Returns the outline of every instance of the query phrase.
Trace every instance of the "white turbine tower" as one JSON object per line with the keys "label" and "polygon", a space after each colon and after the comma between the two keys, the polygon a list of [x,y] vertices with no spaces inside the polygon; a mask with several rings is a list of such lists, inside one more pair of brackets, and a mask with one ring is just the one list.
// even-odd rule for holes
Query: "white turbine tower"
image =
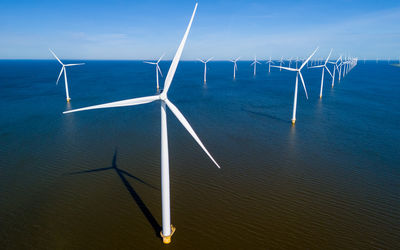
{"label": "white turbine tower", "polygon": [[269,71],[268,72],[270,73],[271,64],[274,64],[271,58],[271,56],[267,62],[266,62],[269,66]]}
{"label": "white turbine tower", "polygon": [[234,63],[233,72],[233,78],[234,80],[236,76],[237,66],[237,61],[241,58],[239,57],[234,60],[229,60]]}
{"label": "white turbine tower", "polygon": [[256,55],[253,62],[251,65],[251,66],[254,65],[254,72],[253,73],[255,77],[256,75],[256,66],[257,64],[261,64],[258,60],[257,62]]}
{"label": "white turbine tower", "polygon": [[159,91],[159,77],[158,73],[160,73],[163,77],[162,72],[159,66],[159,63],[162,59],[164,55],[164,53],[159,59],[157,62],[151,62],[145,61],[143,62],[148,64],[155,65],[157,66],[155,68],[156,72],[156,81],[157,91]]}
{"label": "white turbine tower", "polygon": [[303,62],[299,69],[295,69],[286,67],[276,66],[271,66],[291,71],[297,72],[296,77],[295,87],[294,100],[293,110],[292,121],[292,125],[295,125],[296,117],[297,102],[298,86],[298,81],[299,75],[302,82],[303,87],[306,95],[307,100],[308,98],[308,96],[306,88],[303,77],[301,73],[301,71],[303,68],[317,51],[318,50],[318,46],[313,53],[309,56],[307,60]]}
{"label": "white turbine tower", "polygon": [[69,96],[68,82],[67,80],[66,67],[72,66],[83,65],[84,65],[84,63],[72,64],[63,64],[61,61],[51,49],[49,49],[50,51],[57,60],[62,66],[62,68],[60,72],[57,80],[56,85],[58,85],[59,80],[63,72],[64,72],[65,87],[66,93],[66,98],[67,102],[69,102],[71,98]]}
{"label": "white turbine tower", "polygon": [[279,60],[280,64],[279,68],[280,66],[280,71],[283,69],[281,68],[284,62],[283,63],[283,58],[282,56],[280,60],[280,62]]}
{"label": "white turbine tower", "polygon": [[213,59],[213,57],[212,57],[207,60],[197,59],[200,61],[203,63],[204,63],[204,83],[206,83],[206,77],[207,67],[207,63]]}
{"label": "white turbine tower", "polygon": [[171,223],[170,216],[170,191],[169,168],[168,139],[166,110],[168,106],[171,111],[199,145],[219,169],[220,167],[207,150],[187,120],[173,103],[167,98],[167,94],[177,68],[185,44],[197,9],[197,2],[187,28],[182,40],[174,57],[165,80],[164,88],[161,94],[150,96],[125,100],[82,108],[65,112],[63,113],[68,113],[87,110],[130,106],[144,104],[156,101],[159,101],[161,106],[161,169],[162,201],[162,230],[161,235],[165,244],[169,244],[171,241],[171,237],[175,230]]}
{"label": "white turbine tower", "polygon": [[327,66],[328,61],[332,53],[332,48],[331,50],[323,65],[321,65],[310,67],[311,68],[322,68],[321,86],[320,89],[320,98],[322,98],[323,89],[324,77],[325,68],[331,76],[333,78],[332,74]]}

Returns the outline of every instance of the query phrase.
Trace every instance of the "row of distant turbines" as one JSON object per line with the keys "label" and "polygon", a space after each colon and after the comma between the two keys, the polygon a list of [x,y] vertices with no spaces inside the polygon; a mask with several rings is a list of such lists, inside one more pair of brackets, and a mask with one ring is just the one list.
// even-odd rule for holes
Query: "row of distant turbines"
{"label": "row of distant turbines", "polygon": [[[168,72],[165,79],[163,90],[154,95],[150,96],[130,99],[65,111],[64,114],[82,111],[108,108],[123,107],[145,104],[158,101],[160,103],[161,117],[161,176],[162,210],[162,230],[160,234],[165,244],[169,244],[176,229],[171,223],[170,204],[170,189],[169,166],[168,137],[166,112],[168,107],[175,116],[216,166],[220,168],[219,164],[213,158],[199,138],[187,120],[175,105],[168,99],[167,95],[178,65],[197,9],[197,2],[182,40],[172,61]],[[334,62],[329,62],[329,55],[324,64],[311,66],[315,68],[322,68],[322,75],[326,69],[330,73],[332,77],[338,72],[339,78],[344,76],[353,68],[357,65],[357,58],[348,58],[344,59],[340,58]],[[295,61],[296,67],[291,69],[290,62],[288,67],[283,66],[284,62],[282,58],[279,62],[279,66],[275,65],[271,58],[268,62],[270,67],[277,67],[277,68],[296,72],[296,77],[294,101],[293,116],[292,120],[293,124],[296,118],[297,93],[298,87],[298,79],[300,78],[307,97],[308,99],[307,91],[301,71],[308,64],[318,48],[297,68],[299,60]],[[70,102],[66,70],[68,66],[83,65],[81,64],[63,64],[61,60],[51,51],[54,56],[62,66],[57,82],[57,84],[63,72],[64,74],[67,101]],[[162,57],[156,62],[146,62],[156,66],[157,88],[159,91],[159,85],[158,72],[162,75],[161,70],[158,64]],[[327,66],[328,62],[334,66],[333,74],[331,74]],[[256,66],[261,63],[255,59],[253,63],[254,67],[254,74],[256,74]],[[239,59],[232,60],[234,64],[234,79],[237,69],[236,63]],[[205,64],[204,79],[206,79],[206,65],[211,59],[201,61]],[[320,84],[323,84],[323,76]]]}

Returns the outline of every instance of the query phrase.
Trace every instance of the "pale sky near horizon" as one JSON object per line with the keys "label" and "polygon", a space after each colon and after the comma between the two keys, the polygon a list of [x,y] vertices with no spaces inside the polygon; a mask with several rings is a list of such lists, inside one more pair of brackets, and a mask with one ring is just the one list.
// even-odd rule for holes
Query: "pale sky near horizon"
{"label": "pale sky near horizon", "polygon": [[[335,58],[340,54],[347,54],[361,58],[374,59],[378,56],[382,59],[392,58],[398,60],[400,55],[400,1],[394,0],[379,1],[373,0],[351,0],[321,1],[315,0],[283,1],[250,1],[200,0],[197,12],[182,58],[187,60],[214,56],[217,60],[229,59],[239,56],[243,59],[252,59],[256,54],[259,59],[287,57],[306,57],[316,46],[321,47],[317,57],[325,57],[333,47]],[[166,59],[171,59],[176,51],[188,23],[196,1],[126,1],[122,0],[116,1],[21,1],[2,0],[0,4],[0,59],[51,59],[48,48],[52,48],[61,58],[72,59],[153,59],[166,52]]]}

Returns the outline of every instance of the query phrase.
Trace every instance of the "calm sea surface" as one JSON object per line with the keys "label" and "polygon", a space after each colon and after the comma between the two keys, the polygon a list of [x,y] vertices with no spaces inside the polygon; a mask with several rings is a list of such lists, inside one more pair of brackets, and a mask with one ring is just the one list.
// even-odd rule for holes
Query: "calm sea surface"
{"label": "calm sea surface", "polygon": [[[168,97],[182,112],[222,168],[217,169],[171,112],[167,112],[170,160],[172,224],[178,228],[168,249],[399,249],[400,242],[400,68],[384,63],[362,62],[332,88],[327,73],[323,99],[319,100],[320,69],[304,71],[309,96],[307,101],[300,84],[296,127],[291,126],[295,73],[273,69],[269,75],[265,64],[258,68],[258,74],[254,78],[248,62],[238,62],[237,80],[232,80],[232,62],[212,62],[208,64],[207,85],[202,82],[203,66],[200,62],[180,62]],[[155,71],[153,67],[138,61],[86,61],[86,65],[68,68],[71,103],[66,103],[63,79],[55,86],[60,67],[55,60],[3,61],[0,66],[0,249],[164,249],[159,234],[161,222],[160,159],[160,106],[157,102],[139,106],[92,111],[63,115],[64,110],[155,94]],[[171,62],[160,62],[165,77]]]}

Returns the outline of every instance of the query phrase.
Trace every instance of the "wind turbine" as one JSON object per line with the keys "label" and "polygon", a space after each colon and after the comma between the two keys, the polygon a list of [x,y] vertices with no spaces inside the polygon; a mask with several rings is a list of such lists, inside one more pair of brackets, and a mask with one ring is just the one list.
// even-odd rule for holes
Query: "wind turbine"
{"label": "wind turbine", "polygon": [[271,56],[267,62],[268,66],[269,64],[269,71],[268,72],[270,73],[271,64],[274,64],[271,58]]}
{"label": "wind turbine", "polygon": [[239,57],[234,60],[229,60],[234,63],[233,72],[233,78],[234,80],[236,76],[237,66],[237,61],[241,58]]}
{"label": "wind turbine", "polygon": [[57,80],[56,85],[58,85],[59,80],[63,72],[64,72],[65,87],[66,93],[66,98],[67,102],[69,102],[71,98],[69,96],[69,92],[67,79],[66,68],[67,67],[72,66],[83,65],[86,63],[70,64],[63,64],[61,61],[51,49],[49,49],[49,50],[57,60],[62,66],[62,68],[60,72]]}
{"label": "wind turbine", "polygon": [[161,61],[164,56],[164,53],[159,59],[157,62],[151,62],[145,61],[143,62],[148,64],[155,65],[156,65],[156,77],[157,91],[159,91],[159,77],[158,73],[160,73],[163,77],[162,72],[159,66],[159,62]]}
{"label": "wind turbine", "polygon": [[308,61],[312,58],[317,51],[318,50],[318,46],[313,53],[303,62],[299,69],[295,69],[287,67],[275,66],[273,66],[271,67],[275,67],[283,69],[290,71],[297,72],[296,77],[295,87],[294,100],[293,110],[292,121],[292,125],[295,125],[296,117],[297,102],[298,86],[298,81],[299,75],[302,82],[303,87],[306,95],[307,100],[308,98],[308,96],[306,88],[303,77],[301,73],[301,71],[306,64],[307,66]]}
{"label": "wind turbine", "polygon": [[197,59],[200,61],[203,63],[204,63],[204,83],[206,83],[206,78],[207,66],[206,66],[209,61],[213,59],[213,57],[212,57],[207,60]]}
{"label": "wind turbine", "polygon": [[254,76],[256,76],[256,66],[257,64],[261,64],[258,60],[257,62],[256,55],[253,62],[251,65],[254,65],[254,74],[253,72]]}
{"label": "wind turbine", "polygon": [[207,150],[187,120],[174,104],[167,98],[167,94],[174,76],[186,42],[196,11],[198,3],[196,3],[193,13],[182,40],[174,57],[165,80],[163,91],[159,94],[151,96],[130,99],[103,104],[77,109],[64,112],[65,113],[77,112],[79,111],[118,107],[123,107],[144,104],[156,101],[159,101],[161,106],[161,175],[162,197],[162,230],[161,235],[165,244],[169,244],[171,241],[171,236],[175,231],[175,227],[171,225],[170,214],[170,192],[169,165],[168,142],[167,123],[166,110],[168,106],[171,111],[199,145],[219,169],[220,167]]}
{"label": "wind turbine", "polygon": [[279,65],[280,68],[280,72],[282,69],[282,65],[284,62],[283,63],[283,58],[282,56],[280,60],[279,63],[280,61],[280,67]]}
{"label": "wind turbine", "polygon": [[320,89],[320,99],[322,98],[323,86],[324,80],[324,76],[325,68],[331,76],[332,77],[333,77],[332,74],[327,66],[327,64],[332,53],[333,48],[332,50],[331,48],[331,50],[323,65],[321,65],[310,67],[311,68],[322,68],[321,86]]}
{"label": "wind turbine", "polygon": [[338,69],[338,65],[339,61],[343,58],[342,57],[341,55],[336,61],[337,62],[330,62],[328,63],[333,64],[334,70],[332,76],[332,88],[334,87],[334,83],[335,79],[336,70],[338,70],[339,78],[340,76],[339,69]]}

